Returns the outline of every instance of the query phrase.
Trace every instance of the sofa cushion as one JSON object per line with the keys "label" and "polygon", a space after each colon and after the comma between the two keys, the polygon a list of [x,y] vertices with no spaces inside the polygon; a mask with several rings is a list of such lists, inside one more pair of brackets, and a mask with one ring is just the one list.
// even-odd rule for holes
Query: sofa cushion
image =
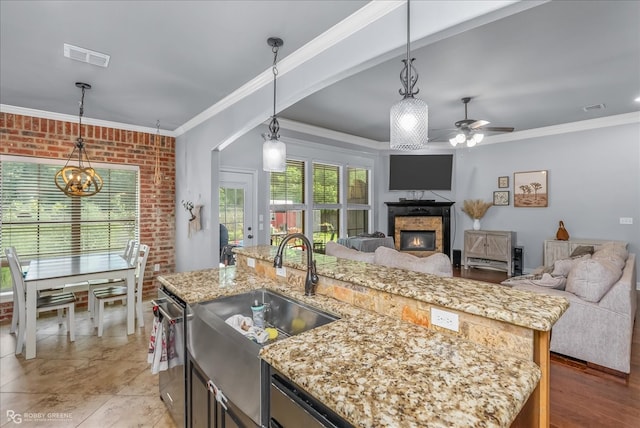
{"label": "sofa cushion", "polygon": [[582,260],[588,259],[592,256],[589,254],[585,254],[578,257],[574,257],[556,260],[554,263],[553,270],[550,275],[557,276],[562,276],[567,277],[569,273],[575,264]]}
{"label": "sofa cushion", "polygon": [[373,263],[375,257],[374,253],[363,252],[353,249],[348,248],[337,243],[332,241],[326,242],[325,250],[325,254],[336,257],[341,258],[352,260],[365,262],[369,263]]}
{"label": "sofa cushion", "polygon": [[427,257],[418,257],[408,253],[400,252],[390,248],[384,247],[378,247],[375,252],[374,262],[379,265],[397,268],[424,273],[434,274],[438,276],[449,277],[453,276],[451,262],[448,256],[442,253],[436,253]]}
{"label": "sofa cushion", "polygon": [[574,294],[587,301],[594,302],[598,302],[603,297],[622,275],[622,270],[608,260],[596,260],[591,258],[578,261],[570,271],[567,280],[565,290]]}

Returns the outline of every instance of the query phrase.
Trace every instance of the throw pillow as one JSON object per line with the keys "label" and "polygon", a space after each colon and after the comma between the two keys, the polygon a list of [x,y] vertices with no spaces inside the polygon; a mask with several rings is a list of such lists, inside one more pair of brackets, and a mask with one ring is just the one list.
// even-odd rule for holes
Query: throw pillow
{"label": "throw pillow", "polygon": [[384,266],[403,269],[418,272],[431,274],[444,277],[453,277],[451,262],[448,256],[442,253],[436,253],[430,256],[421,258],[407,253],[400,252],[390,248],[384,247],[378,247],[375,252],[375,256],[374,263]]}
{"label": "throw pillow", "polygon": [[418,257],[410,254],[397,251],[398,250],[380,246],[375,251],[374,263],[384,266],[405,269],[409,270],[411,264],[419,259]]}
{"label": "throw pillow", "polygon": [[325,250],[325,254],[328,255],[349,260],[360,261],[368,263],[374,263],[374,253],[361,252],[357,250],[348,248],[337,243],[332,241],[326,242]]}
{"label": "throw pillow", "polygon": [[574,249],[570,256],[571,258],[578,257],[582,256],[586,254],[592,255],[594,252],[594,247],[592,246],[579,246]]}
{"label": "throw pillow", "polygon": [[575,258],[560,259],[555,261],[553,270],[550,275],[557,276],[562,276],[567,277],[572,268],[576,265],[575,264],[582,260],[588,259],[592,256],[586,253],[585,255]]}
{"label": "throw pillow", "polygon": [[453,273],[451,261],[447,255],[443,253],[436,253],[427,257],[421,258],[411,264],[410,269],[418,272],[429,273],[443,277],[452,277]]}
{"label": "throw pillow", "polygon": [[607,249],[602,249],[595,252],[592,258],[596,260],[603,260],[615,264],[618,268],[623,269],[626,263],[626,257],[622,256],[620,251],[617,251],[610,248],[605,248]]}
{"label": "throw pillow", "polygon": [[572,269],[568,276],[565,290],[574,294],[584,300],[596,303],[602,298],[622,275],[622,270],[613,264],[605,260],[585,259],[579,261]]}

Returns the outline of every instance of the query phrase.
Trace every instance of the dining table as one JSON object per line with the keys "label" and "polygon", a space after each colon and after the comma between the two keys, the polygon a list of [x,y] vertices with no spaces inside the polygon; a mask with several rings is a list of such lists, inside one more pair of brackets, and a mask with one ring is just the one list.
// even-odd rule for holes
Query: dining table
{"label": "dining table", "polygon": [[25,359],[36,358],[36,328],[37,300],[39,291],[64,287],[66,284],[81,283],[91,280],[102,279],[126,279],[127,293],[127,335],[133,334],[135,330],[135,264],[131,264],[119,254],[107,253],[86,253],[88,254],[73,255],[51,258],[40,258],[31,260],[28,270],[24,279],[26,291],[25,320],[26,324]]}

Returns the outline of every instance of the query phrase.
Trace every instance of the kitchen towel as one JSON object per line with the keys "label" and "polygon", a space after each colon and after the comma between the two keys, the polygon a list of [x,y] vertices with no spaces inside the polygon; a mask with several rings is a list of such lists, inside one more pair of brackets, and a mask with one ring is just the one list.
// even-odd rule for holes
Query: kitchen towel
{"label": "kitchen towel", "polygon": [[251,317],[247,317],[240,314],[231,316],[224,321],[246,337],[255,342],[261,344],[265,342],[269,339],[269,334],[264,329],[255,327],[253,325],[253,321]]}
{"label": "kitchen towel", "polygon": [[156,374],[160,371],[167,370],[168,366],[167,349],[167,340],[163,325],[159,317],[154,317],[154,322],[150,339],[148,353],[148,361],[151,365],[151,370],[152,374]]}

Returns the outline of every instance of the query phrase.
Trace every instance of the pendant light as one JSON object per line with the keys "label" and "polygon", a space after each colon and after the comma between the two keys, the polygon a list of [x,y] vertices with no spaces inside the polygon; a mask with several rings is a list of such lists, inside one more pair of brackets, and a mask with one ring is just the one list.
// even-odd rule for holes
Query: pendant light
{"label": "pendant light", "polygon": [[390,148],[397,150],[416,150],[426,148],[428,141],[428,105],[422,100],[414,96],[420,91],[414,88],[418,79],[418,74],[413,65],[414,58],[410,58],[410,1],[407,0],[407,46],[406,59],[402,60],[404,66],[400,74],[400,78],[403,88],[398,91],[404,98],[392,106],[390,112]]}
{"label": "pendant light", "polygon": [[268,45],[272,47],[272,51],[274,55],[272,68],[273,76],[273,115],[269,127],[269,132],[265,137],[265,141],[263,144],[263,170],[270,172],[286,172],[286,147],[284,143],[279,140],[279,125],[276,114],[276,79],[278,72],[276,65],[277,61],[277,56],[279,48],[283,45],[283,40],[279,38],[271,37],[267,41]]}
{"label": "pendant light", "polygon": [[[82,90],[82,95],[79,107],[79,116],[78,137],[74,148],[65,165],[61,170],[57,171],[54,178],[56,186],[68,196],[73,197],[78,197],[91,196],[97,194],[103,188],[103,180],[100,176],[91,166],[85,147],[84,141],[82,137],[82,123],[84,99],[86,89],[92,89],[90,84],[78,82],[74,85]],[[78,166],[69,164],[77,150],[78,154]]]}

